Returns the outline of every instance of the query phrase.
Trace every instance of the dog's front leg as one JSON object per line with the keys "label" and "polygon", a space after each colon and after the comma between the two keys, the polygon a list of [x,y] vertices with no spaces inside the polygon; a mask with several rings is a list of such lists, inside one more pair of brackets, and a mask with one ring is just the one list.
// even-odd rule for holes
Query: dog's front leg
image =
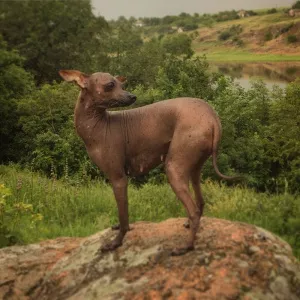
{"label": "dog's front leg", "polygon": [[126,233],[129,229],[128,208],[128,200],[127,191],[128,181],[126,175],[116,178],[112,178],[111,181],[113,188],[114,193],[117,204],[119,217],[119,232],[115,239],[112,241],[104,245],[101,249],[103,251],[108,251],[113,250],[122,245],[122,242],[124,237]]}

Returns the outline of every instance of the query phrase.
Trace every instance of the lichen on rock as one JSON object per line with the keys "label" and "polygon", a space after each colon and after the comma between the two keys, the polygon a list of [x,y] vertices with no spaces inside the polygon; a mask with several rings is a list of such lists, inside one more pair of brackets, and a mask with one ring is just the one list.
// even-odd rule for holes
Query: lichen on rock
{"label": "lichen on rock", "polygon": [[33,245],[8,247],[0,250],[0,299],[7,299],[120,299],[197,299],[290,300],[300,299],[300,266],[288,244],[276,236],[258,227],[242,223],[204,217],[201,221],[194,250],[180,257],[170,256],[173,247],[183,244],[189,233],[183,226],[184,219],[170,219],[160,223],[140,222],[132,224],[133,230],[127,233],[122,246],[113,252],[102,253],[98,250],[104,242],[112,238],[116,233],[108,229],[87,238],[60,238]]}

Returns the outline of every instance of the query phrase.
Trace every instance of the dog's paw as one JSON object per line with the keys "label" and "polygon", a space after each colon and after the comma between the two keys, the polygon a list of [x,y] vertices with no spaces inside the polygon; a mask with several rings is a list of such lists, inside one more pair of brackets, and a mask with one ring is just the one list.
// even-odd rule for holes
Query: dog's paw
{"label": "dog's paw", "polygon": [[112,225],[111,228],[113,230],[119,230],[120,228],[120,224],[114,224],[116,225]]}
{"label": "dog's paw", "polygon": [[122,245],[122,242],[116,241],[118,240],[114,240],[111,242],[107,243],[100,248],[101,252],[104,253],[109,251],[113,251],[114,250]]}
{"label": "dog's paw", "polygon": [[[111,228],[113,231],[118,230],[120,230],[120,224],[114,224],[116,225],[112,225]],[[128,227],[127,231],[131,231],[133,229],[130,227]]]}

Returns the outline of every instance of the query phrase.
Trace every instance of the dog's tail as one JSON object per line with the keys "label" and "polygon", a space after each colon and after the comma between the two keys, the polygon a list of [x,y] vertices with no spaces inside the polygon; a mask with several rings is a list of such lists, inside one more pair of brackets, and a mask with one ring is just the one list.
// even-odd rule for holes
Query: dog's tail
{"label": "dog's tail", "polygon": [[212,140],[212,161],[214,169],[217,175],[223,179],[228,180],[238,180],[243,179],[243,176],[237,175],[239,176],[228,176],[221,173],[218,168],[217,163],[217,158],[219,142],[221,138],[222,133],[222,129],[221,124],[218,118],[217,119],[217,125],[216,123],[214,127],[213,125]]}

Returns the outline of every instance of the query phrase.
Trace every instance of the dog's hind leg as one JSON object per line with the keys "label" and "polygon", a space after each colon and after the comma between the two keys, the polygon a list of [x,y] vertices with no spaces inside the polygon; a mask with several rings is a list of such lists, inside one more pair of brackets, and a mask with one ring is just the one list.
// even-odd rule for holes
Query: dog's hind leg
{"label": "dog's hind leg", "polygon": [[[201,169],[200,167],[196,167],[191,173],[191,181],[194,192],[196,204],[197,206],[200,211],[200,218],[203,214],[204,205],[205,205],[201,190],[200,181],[201,173]],[[184,227],[186,228],[190,228],[189,220],[188,220],[184,223]]]}
{"label": "dog's hind leg", "polygon": [[202,165],[198,167],[191,172],[191,181],[195,196],[196,203],[200,211],[200,218],[203,214],[204,206],[205,204],[202,193],[200,184],[201,172]]}
{"label": "dog's hind leg", "polygon": [[181,168],[177,165],[172,163],[173,162],[168,162],[166,169],[167,176],[170,184],[173,190],[178,198],[183,204],[187,212],[189,218],[190,224],[190,236],[188,241],[185,246],[176,248],[172,251],[172,255],[181,255],[185,253],[194,249],[194,242],[198,228],[199,224],[200,216],[200,211],[195,203],[192,198],[191,194],[189,190],[189,175],[178,171]]}

